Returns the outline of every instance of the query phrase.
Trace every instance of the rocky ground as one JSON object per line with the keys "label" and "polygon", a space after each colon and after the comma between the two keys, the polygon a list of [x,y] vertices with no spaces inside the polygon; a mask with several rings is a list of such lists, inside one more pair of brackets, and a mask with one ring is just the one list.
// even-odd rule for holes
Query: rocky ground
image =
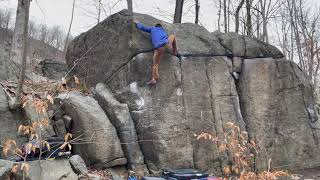
{"label": "rocky ground", "polygon": [[320,178],[320,168],[316,168],[312,169],[304,170],[296,172],[297,175],[301,175],[303,179],[307,179],[311,180],[311,179],[315,180],[319,180]]}

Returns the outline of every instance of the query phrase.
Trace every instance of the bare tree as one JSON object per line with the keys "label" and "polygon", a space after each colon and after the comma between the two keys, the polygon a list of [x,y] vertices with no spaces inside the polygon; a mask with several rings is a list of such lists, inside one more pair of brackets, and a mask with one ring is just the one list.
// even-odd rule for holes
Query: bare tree
{"label": "bare tree", "polygon": [[219,0],[219,4],[218,15],[218,31],[221,32],[221,16],[222,4],[221,0]]}
{"label": "bare tree", "polygon": [[195,0],[195,24],[198,24],[199,22],[199,13],[200,7],[199,0]]}
{"label": "bare tree", "polygon": [[38,35],[37,39],[44,43],[46,43],[48,38],[48,27],[46,25],[42,24],[43,25],[39,25]]}
{"label": "bare tree", "polygon": [[224,19],[224,32],[227,33],[227,31],[228,27],[226,26],[228,26],[227,23],[227,0],[223,0],[223,5]]}
{"label": "bare tree", "polygon": [[247,16],[246,21],[246,33],[248,36],[252,36],[252,25],[251,12],[252,0],[246,0],[246,18]]}
{"label": "bare tree", "polygon": [[128,11],[129,10],[132,14],[133,12],[133,7],[132,0],[127,0]]}
{"label": "bare tree", "polygon": [[289,12],[290,12],[290,20],[292,28],[296,43],[297,47],[298,56],[299,58],[299,62],[301,66],[305,66],[304,63],[302,52],[301,42],[300,37],[299,31],[297,23],[298,19],[297,12],[296,0],[287,0]]}
{"label": "bare tree", "polygon": [[[75,0],[73,2],[71,17],[71,18],[68,30],[65,41],[64,46],[64,52],[66,52],[68,44],[68,41],[72,25],[73,21],[74,13],[75,4]],[[99,4],[101,5],[101,0],[99,0]],[[98,19],[100,19],[100,15],[99,17]],[[98,21],[99,24],[99,20]]]}
{"label": "bare tree", "polygon": [[242,7],[244,4],[245,0],[241,0],[238,6],[237,7],[235,17],[235,32],[238,33],[239,33],[240,18],[239,15],[240,17],[240,11]]}
{"label": "bare tree", "polygon": [[[21,101],[22,88],[24,83],[25,74],[27,57],[27,53],[28,31],[29,11],[30,5],[30,1],[32,0],[19,0],[16,15],[16,19],[14,31],[12,39],[12,43],[9,63],[8,61],[6,65],[10,68],[8,73],[10,79],[10,76],[19,78],[17,91],[16,94],[16,98],[12,99],[10,103],[10,108],[12,109],[16,109],[19,105]],[[20,72],[18,76],[16,71],[19,67],[20,66]],[[15,68],[11,68],[14,67],[15,65]]]}
{"label": "bare tree", "polygon": [[38,29],[35,23],[35,22],[30,20],[29,22],[28,31],[28,36],[31,38],[36,39],[37,37]]}
{"label": "bare tree", "polygon": [[[260,39],[260,11],[258,12],[259,11],[254,11],[253,14],[255,15],[256,19],[256,38],[259,39]],[[259,9],[257,5],[256,4],[255,9]]]}
{"label": "bare tree", "polygon": [[97,4],[96,2],[96,8],[98,12],[97,17],[97,24],[100,23],[101,14],[102,6],[101,0],[98,0]]}
{"label": "bare tree", "polygon": [[60,26],[52,26],[54,27],[50,28],[47,41],[46,43],[58,49],[62,49],[64,48],[63,44],[64,46],[64,34]]}
{"label": "bare tree", "polygon": [[227,7],[227,28],[228,26],[227,31],[228,32],[230,32],[230,10],[231,0],[228,0]]}
{"label": "bare tree", "polygon": [[6,29],[10,28],[9,27],[10,22],[12,17],[12,11],[8,10],[1,10],[0,8],[0,27]]}
{"label": "bare tree", "polygon": [[176,0],[176,4],[175,8],[174,19],[173,23],[181,23],[182,18],[182,14],[183,10],[184,0]]}
{"label": "bare tree", "polygon": [[[306,71],[310,80],[314,83],[315,90],[319,90],[318,86],[318,82],[320,65],[320,46],[319,48],[320,40],[320,34],[319,30],[320,26],[320,11],[313,11],[310,9],[305,9],[305,4],[308,4],[307,1],[299,0],[287,0],[285,4],[281,4],[281,13],[279,14],[281,19],[277,19],[276,25],[280,24],[281,29],[281,33],[278,33],[279,41],[285,56],[292,60],[297,59],[299,64],[300,68]],[[267,9],[266,12],[270,12]]]}

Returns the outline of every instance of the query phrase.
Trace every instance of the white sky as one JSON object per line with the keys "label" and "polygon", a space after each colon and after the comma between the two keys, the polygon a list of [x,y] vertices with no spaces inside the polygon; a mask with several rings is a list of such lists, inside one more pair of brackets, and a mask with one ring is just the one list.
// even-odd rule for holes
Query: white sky
{"label": "white sky", "polygon": [[[34,21],[38,24],[46,24],[49,26],[60,25],[66,32],[70,23],[72,4],[74,0],[31,0],[30,19]],[[75,36],[86,31],[97,23],[96,17],[97,12],[94,6],[94,2],[98,0],[76,0],[76,5],[73,25],[71,31],[72,35]],[[170,22],[172,21],[172,15],[174,11],[175,4],[175,0],[133,0],[133,8],[135,12],[137,12],[151,15],[162,20]],[[200,0],[200,23],[210,31],[214,31],[217,30],[217,11],[216,4],[219,0]],[[126,8],[126,0],[101,0],[106,10],[102,12],[102,20],[106,18],[105,13],[108,15],[112,14]],[[194,22],[194,0],[185,0],[184,12],[182,22]],[[11,9],[15,13],[18,0],[0,0],[0,9]],[[320,0],[306,0],[311,8],[319,7],[320,3]],[[274,33],[270,33],[271,36]]]}
{"label": "white sky", "polygon": [[[67,31],[70,21],[73,0],[32,0],[30,11],[30,19],[34,21],[38,24],[42,23],[50,26],[57,25],[62,26],[65,31]],[[171,22],[170,15],[174,12],[175,0],[133,0],[133,7],[135,12],[148,14],[160,19]],[[76,35],[87,30],[95,25],[97,21],[94,17],[96,17],[96,10],[93,4],[95,0],[76,0],[75,14],[72,29],[72,35]],[[200,0],[200,22],[210,31],[216,30],[214,18],[217,14],[214,2],[216,0]],[[126,8],[126,1],[122,0],[116,4],[117,0],[101,0],[104,5],[107,16]],[[194,5],[193,7],[194,0],[185,0],[186,5],[185,6],[184,11],[189,11],[183,15],[183,22],[194,22]],[[0,0],[0,8],[5,9],[9,8],[12,9],[15,15],[17,0]],[[105,12],[102,12],[103,18],[105,18]]]}

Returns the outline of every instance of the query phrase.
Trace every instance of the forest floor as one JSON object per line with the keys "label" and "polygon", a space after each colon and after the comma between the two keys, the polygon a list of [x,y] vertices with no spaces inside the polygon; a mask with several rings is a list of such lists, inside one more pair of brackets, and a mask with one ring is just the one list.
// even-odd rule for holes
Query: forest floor
{"label": "forest floor", "polygon": [[295,173],[302,176],[300,179],[309,180],[320,180],[320,168],[315,168],[313,169],[302,170],[297,172]]}

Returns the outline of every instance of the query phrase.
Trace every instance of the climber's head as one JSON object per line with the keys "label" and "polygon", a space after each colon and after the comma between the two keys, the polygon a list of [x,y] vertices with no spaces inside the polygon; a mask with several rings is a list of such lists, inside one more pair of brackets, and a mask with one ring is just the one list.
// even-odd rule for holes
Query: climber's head
{"label": "climber's head", "polygon": [[155,27],[161,27],[163,26],[159,23],[155,24]]}

